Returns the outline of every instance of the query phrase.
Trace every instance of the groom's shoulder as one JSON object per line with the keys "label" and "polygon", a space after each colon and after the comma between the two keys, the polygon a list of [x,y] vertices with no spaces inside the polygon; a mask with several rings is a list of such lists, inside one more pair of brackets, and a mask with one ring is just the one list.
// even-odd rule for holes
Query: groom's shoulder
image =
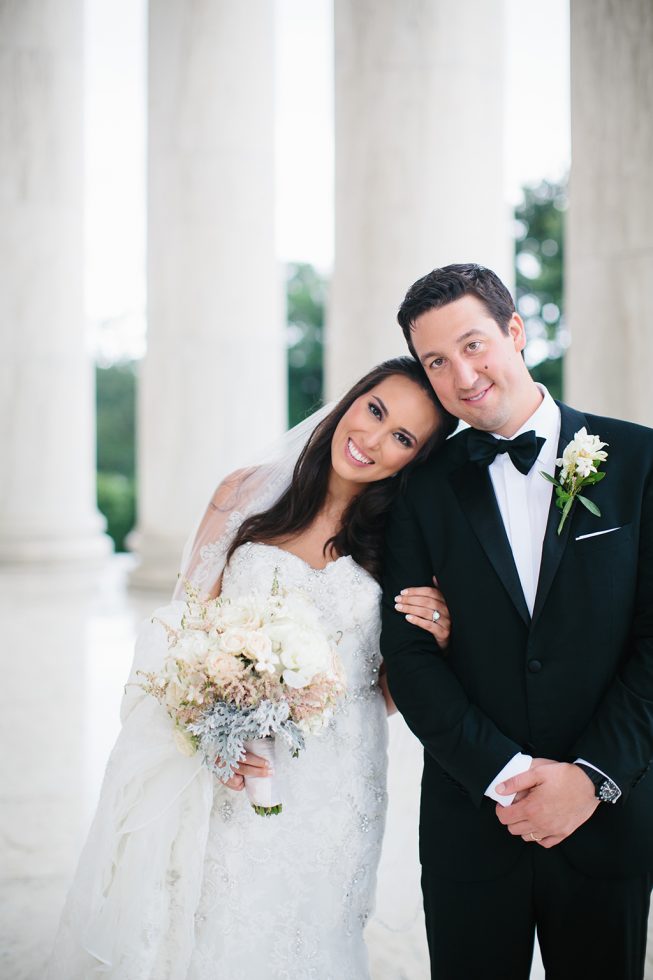
{"label": "groom's shoulder", "polygon": [[[653,428],[648,426],[626,420],[608,416],[599,415],[589,412],[580,412],[587,424],[587,431],[591,434],[596,435],[603,441],[620,440],[622,444],[629,445],[653,452]],[[561,411],[578,411],[566,405],[560,404]]]}

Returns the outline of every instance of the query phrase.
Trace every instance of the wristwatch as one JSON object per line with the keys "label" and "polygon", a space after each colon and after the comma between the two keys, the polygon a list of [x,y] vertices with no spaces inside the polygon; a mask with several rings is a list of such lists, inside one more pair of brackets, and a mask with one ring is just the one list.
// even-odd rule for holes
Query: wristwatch
{"label": "wristwatch", "polygon": [[616,803],[621,795],[620,789],[613,781],[597,770],[588,765],[578,762],[576,764],[587,775],[594,785],[596,798],[602,802]]}

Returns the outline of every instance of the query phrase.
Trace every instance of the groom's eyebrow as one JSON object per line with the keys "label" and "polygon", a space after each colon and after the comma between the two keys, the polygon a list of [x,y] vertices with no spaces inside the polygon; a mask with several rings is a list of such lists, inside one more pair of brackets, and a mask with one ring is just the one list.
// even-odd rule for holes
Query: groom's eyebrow
{"label": "groom's eyebrow", "polygon": [[[377,395],[373,395],[374,400],[377,402],[384,416],[387,417],[389,413],[388,412],[387,408],[381,398]],[[414,441],[417,442],[416,436],[404,427],[398,425],[397,430],[402,432],[408,436]]]}
{"label": "groom's eyebrow", "polygon": [[[484,332],[480,328],[476,327],[467,331],[456,339],[454,342],[457,345],[462,344],[472,336],[480,332],[480,333]],[[421,356],[420,361],[423,363],[430,359],[438,356],[442,356],[439,351],[435,350],[427,352]]]}

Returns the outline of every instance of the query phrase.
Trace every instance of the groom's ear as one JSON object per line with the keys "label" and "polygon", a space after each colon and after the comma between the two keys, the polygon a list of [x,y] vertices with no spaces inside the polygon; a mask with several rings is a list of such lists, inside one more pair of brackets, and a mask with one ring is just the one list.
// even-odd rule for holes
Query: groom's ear
{"label": "groom's ear", "polygon": [[508,330],[516,351],[521,354],[526,345],[526,333],[523,321],[517,312],[514,312],[511,317],[508,323]]}

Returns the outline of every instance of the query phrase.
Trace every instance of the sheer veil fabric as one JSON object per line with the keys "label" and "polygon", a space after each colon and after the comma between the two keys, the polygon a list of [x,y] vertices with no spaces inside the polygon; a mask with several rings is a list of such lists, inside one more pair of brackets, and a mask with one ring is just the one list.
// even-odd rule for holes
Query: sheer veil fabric
{"label": "sheer veil fabric", "polygon": [[[115,980],[185,980],[193,954],[195,913],[201,893],[210,817],[216,783],[197,757],[181,755],[168,717],[159,704],[138,686],[139,672],[157,670],[168,652],[166,633],[160,621],[178,626],[183,610],[184,582],[188,580],[205,594],[218,594],[228,548],[242,519],[270,507],[289,485],[297,459],[309,436],[334,406],[327,405],[288,433],[260,464],[243,469],[220,485],[189,538],[183,554],[179,579],[170,604],[156,609],[138,630],[133,663],[121,706],[121,730],[108,762],[97,809],[62,915],[60,927],[46,975],[49,980],[79,980],[105,974]],[[381,915],[391,929],[412,926],[418,909],[412,904],[408,917],[405,904],[400,917]],[[383,892],[392,893],[386,882],[402,870],[391,846],[389,866],[379,869]],[[414,844],[417,849],[417,824],[414,820]]]}
{"label": "sheer veil fabric", "polygon": [[203,514],[189,535],[183,550],[178,581],[173,594],[173,600],[183,599],[186,580],[206,594],[216,595],[230,544],[238,527],[245,518],[270,508],[282,495],[290,484],[295,466],[302,450],[311,435],[332,410],[335,403],[331,401],[285,433],[276,443],[259,454],[256,460],[243,466],[233,474],[216,482],[217,489]]}

